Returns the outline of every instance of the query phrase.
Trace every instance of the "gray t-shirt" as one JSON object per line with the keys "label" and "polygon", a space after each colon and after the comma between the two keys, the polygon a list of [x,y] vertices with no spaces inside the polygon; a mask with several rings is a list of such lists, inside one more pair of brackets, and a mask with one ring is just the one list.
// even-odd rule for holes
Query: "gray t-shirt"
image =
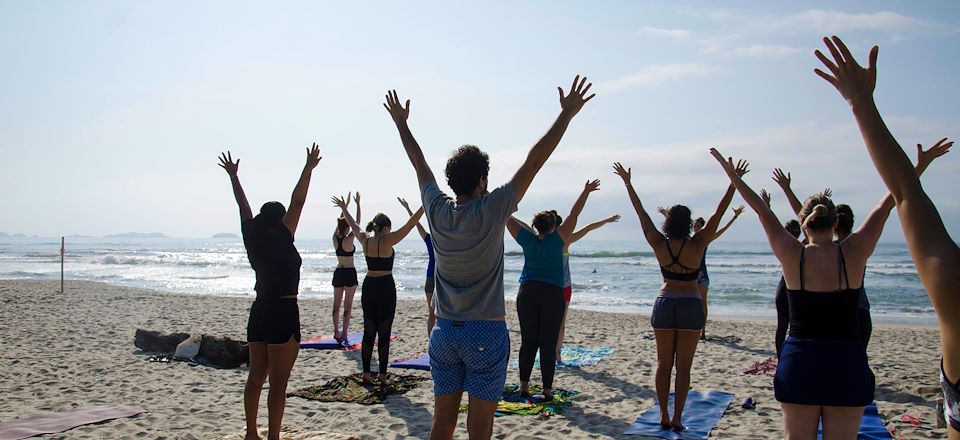
{"label": "gray t-shirt", "polygon": [[436,259],[435,271],[436,291],[434,295],[434,304],[436,316],[443,319],[464,321],[493,319],[505,316],[503,273],[504,269],[504,233],[506,221],[517,209],[513,188],[509,183],[478,199],[472,200],[460,205],[441,191],[435,180],[424,184],[422,190],[422,201],[429,226]]}

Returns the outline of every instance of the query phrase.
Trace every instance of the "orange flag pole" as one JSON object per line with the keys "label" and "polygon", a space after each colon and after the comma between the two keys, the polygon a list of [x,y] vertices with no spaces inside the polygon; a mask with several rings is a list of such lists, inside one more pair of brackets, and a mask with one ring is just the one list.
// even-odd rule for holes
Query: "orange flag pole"
{"label": "orange flag pole", "polygon": [[64,266],[65,244],[65,237],[61,237],[61,248],[60,252],[61,254],[61,289],[60,293],[64,293]]}

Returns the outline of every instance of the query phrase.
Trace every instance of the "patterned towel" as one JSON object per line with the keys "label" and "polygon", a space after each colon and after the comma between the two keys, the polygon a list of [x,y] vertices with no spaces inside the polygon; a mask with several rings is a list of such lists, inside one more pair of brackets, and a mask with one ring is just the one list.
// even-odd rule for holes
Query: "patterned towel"
{"label": "patterned towel", "polygon": [[369,405],[382,403],[389,394],[403,394],[414,388],[421,382],[428,379],[424,377],[411,375],[389,374],[389,384],[385,386],[373,386],[362,384],[362,374],[357,373],[352,375],[335,378],[323,385],[304,388],[287,394],[288,397],[293,396],[325,402],[343,402]]}
{"label": "patterned towel", "polygon": [[[540,401],[530,397],[523,397],[519,395],[519,384],[510,384],[505,387],[502,398],[497,407],[495,416],[538,416],[545,419],[560,413],[565,408],[572,404],[571,397],[581,394],[577,391],[560,389],[553,390],[553,401]],[[529,391],[531,395],[541,393],[542,389],[538,386],[531,385]],[[463,404],[460,408],[461,413],[468,411],[468,404]]]}
{"label": "patterned towel", "polygon": [[763,361],[753,363],[751,366],[741,371],[741,374],[760,375],[766,375],[771,377],[775,376],[777,368],[777,357],[771,357]]}
{"label": "patterned towel", "polygon": [[[599,362],[613,353],[614,349],[610,347],[591,348],[572,346],[564,346],[561,350],[561,357],[562,361],[557,364],[556,368],[566,368],[577,369],[584,366],[590,366],[597,365]],[[540,357],[538,353],[534,363],[534,368],[540,368]],[[517,369],[519,364],[519,360],[515,358],[512,362],[513,369]]]}

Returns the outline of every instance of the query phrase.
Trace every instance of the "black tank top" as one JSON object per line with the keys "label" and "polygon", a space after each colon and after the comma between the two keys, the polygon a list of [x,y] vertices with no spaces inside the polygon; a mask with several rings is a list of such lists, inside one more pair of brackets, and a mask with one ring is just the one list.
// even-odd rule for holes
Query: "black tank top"
{"label": "black tank top", "polygon": [[[669,239],[666,239],[666,243],[668,251],[672,259],[671,263],[665,266],[661,266],[660,269],[663,277],[666,279],[678,281],[693,281],[698,279],[700,270],[697,268],[691,268],[684,265],[679,262],[679,258],[687,241],[688,240],[684,239],[676,255],[673,254],[670,246]],[[678,272],[670,270],[669,267],[678,267],[685,272]]]}
{"label": "black tank top", "polygon": [[283,296],[296,295],[298,290],[302,260],[294,244],[294,239],[284,224],[280,221],[267,225],[259,221],[259,216],[243,223],[241,229],[245,246],[250,263],[256,274],[256,283],[254,288],[257,293],[257,299],[275,299]]}
{"label": "black tank top", "polygon": [[337,246],[335,250],[335,256],[343,256],[352,257],[357,249],[348,252],[344,250],[343,246],[343,242],[346,237],[336,237],[338,242]]}
{"label": "black tank top", "polygon": [[845,279],[847,289],[831,292],[815,292],[805,290],[803,281],[804,269],[804,249],[801,253],[800,268],[801,290],[788,290],[788,298],[790,322],[790,336],[806,339],[823,340],[845,340],[858,338],[857,316],[858,310],[860,289],[850,289],[842,249],[838,244],[841,273],[837,282],[842,286]]}
{"label": "black tank top", "polygon": [[[394,263],[395,252],[392,252],[389,257],[373,257],[365,255],[365,259],[367,264],[367,269],[377,271],[392,271],[393,261]],[[378,240],[378,255],[380,252],[380,243]],[[369,243],[369,237],[366,242]]]}

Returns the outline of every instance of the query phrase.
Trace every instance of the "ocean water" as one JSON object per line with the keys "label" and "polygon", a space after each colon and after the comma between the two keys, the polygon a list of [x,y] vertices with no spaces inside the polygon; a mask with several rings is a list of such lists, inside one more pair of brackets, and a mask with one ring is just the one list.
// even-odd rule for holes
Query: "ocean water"
{"label": "ocean water", "polygon": [[[66,238],[65,273],[67,279],[95,281],[174,292],[208,295],[253,296],[254,276],[239,238],[202,239],[150,238],[84,238]],[[638,241],[582,241],[572,246],[570,260],[574,291],[571,307],[634,313],[649,313],[662,281],[658,265],[648,244]],[[766,243],[746,243],[720,240],[710,246],[706,260],[711,280],[709,296],[711,316],[740,316],[775,318],[774,294],[781,272]],[[926,324],[935,323],[935,315],[904,244],[880,244],[867,265],[866,285],[874,320]],[[2,237],[0,241],[0,279],[60,279],[60,238],[30,238]],[[300,296],[306,298],[332,298],[331,277],[337,262],[330,239],[303,239],[296,243],[303,259]],[[398,245],[394,272],[399,298],[423,298],[422,292],[427,255],[423,242],[413,237]],[[523,258],[520,248],[507,236],[505,259],[505,288],[507,299],[515,299]],[[356,262],[361,280],[366,267],[358,249]]]}

